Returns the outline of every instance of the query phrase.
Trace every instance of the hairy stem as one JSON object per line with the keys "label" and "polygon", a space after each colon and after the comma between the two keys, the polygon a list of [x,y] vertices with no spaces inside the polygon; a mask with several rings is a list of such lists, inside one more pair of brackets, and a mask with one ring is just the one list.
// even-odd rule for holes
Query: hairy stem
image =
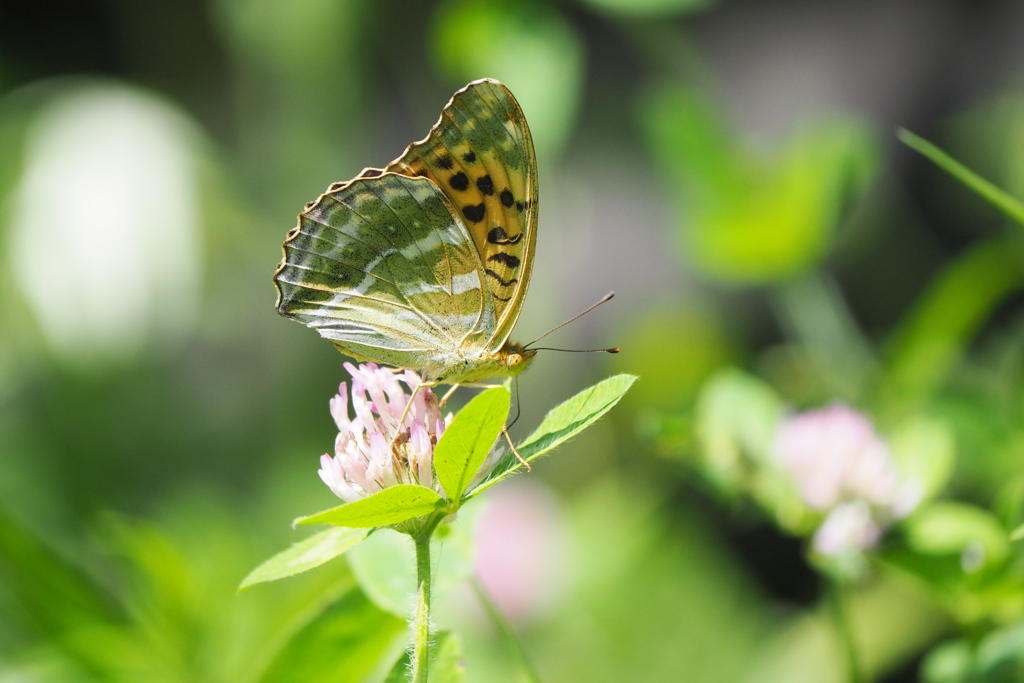
{"label": "hairy stem", "polygon": [[417,583],[418,587],[415,614],[412,624],[413,636],[413,651],[412,655],[413,675],[413,683],[428,683],[430,628],[431,569],[430,546],[431,532],[422,532],[413,536],[416,551]]}

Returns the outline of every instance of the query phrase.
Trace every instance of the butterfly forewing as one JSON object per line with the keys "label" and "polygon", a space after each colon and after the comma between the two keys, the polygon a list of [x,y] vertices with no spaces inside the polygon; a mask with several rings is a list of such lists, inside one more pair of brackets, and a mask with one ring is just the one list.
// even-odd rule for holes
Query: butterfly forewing
{"label": "butterfly forewing", "polygon": [[456,210],[432,181],[389,173],[334,186],[299,216],[299,224],[284,243],[285,258],[274,277],[279,290],[278,312],[313,327],[350,355],[395,365],[431,370],[462,345],[483,347],[494,332],[496,311],[484,290],[486,276],[464,225],[455,214]]}
{"label": "butterfly forewing", "polygon": [[[402,156],[387,166],[386,170],[414,177],[421,176],[432,180],[449,199],[472,236],[496,316],[496,323],[487,346],[493,351],[499,349],[507,339],[520,313],[531,274],[536,237],[538,180],[535,154],[531,135],[520,107],[508,89],[496,81],[485,79],[470,84],[455,94],[443,111],[439,121],[424,140],[410,145]],[[371,176],[381,173],[379,169],[365,169],[364,174]]]}

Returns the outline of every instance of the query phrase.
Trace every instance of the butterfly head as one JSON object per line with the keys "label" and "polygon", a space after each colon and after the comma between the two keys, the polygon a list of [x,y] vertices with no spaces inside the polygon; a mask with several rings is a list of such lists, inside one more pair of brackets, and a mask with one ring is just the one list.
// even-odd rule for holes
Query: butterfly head
{"label": "butterfly head", "polygon": [[516,376],[525,370],[538,352],[534,349],[525,348],[525,346],[515,342],[507,342],[501,351],[500,355],[505,365],[507,376]]}

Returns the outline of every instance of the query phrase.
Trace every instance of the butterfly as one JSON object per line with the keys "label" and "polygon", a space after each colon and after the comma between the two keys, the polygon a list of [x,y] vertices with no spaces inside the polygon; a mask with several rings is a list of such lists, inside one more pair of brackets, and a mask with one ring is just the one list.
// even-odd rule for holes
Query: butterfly
{"label": "butterfly", "polygon": [[315,201],[307,204],[283,245],[284,257],[274,275],[278,313],[315,329],[349,357],[418,371],[427,386],[440,384],[472,384],[491,378],[516,376],[526,368],[537,351],[508,340],[523,306],[533,266],[538,216],[538,176],[533,140],[521,108],[510,91],[498,81],[481,78],[456,91],[427,137],[408,146],[402,155],[383,168],[367,167],[351,181],[334,183]]}

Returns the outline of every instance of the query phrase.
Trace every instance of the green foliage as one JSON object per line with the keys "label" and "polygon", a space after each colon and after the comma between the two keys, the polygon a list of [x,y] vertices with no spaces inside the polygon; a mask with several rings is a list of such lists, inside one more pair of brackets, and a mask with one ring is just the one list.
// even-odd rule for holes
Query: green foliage
{"label": "green foliage", "polygon": [[459,83],[486,76],[501,80],[515,93],[529,120],[538,155],[543,159],[562,149],[572,131],[582,95],[584,64],[584,53],[577,30],[561,14],[555,5],[535,1],[497,0],[447,0],[438,7],[431,33],[431,42],[434,58],[442,70]]}
{"label": "green foliage", "polygon": [[[852,635],[871,680],[914,667],[925,683],[1007,683],[1024,679],[1024,322],[1019,294],[1024,284],[1024,100],[1019,87],[983,77],[1012,65],[974,62],[953,41],[904,41],[834,69],[863,13],[852,4],[729,5],[708,0],[582,0],[572,3],[465,0],[391,4],[352,0],[218,0],[180,5],[164,0],[103,12],[77,8],[75,32],[44,22],[15,23],[0,60],[0,658],[0,680],[42,683],[405,681],[404,628],[415,586],[409,538],[392,530],[437,521],[434,588],[438,599],[432,680],[508,683],[528,678],[459,586],[474,568],[474,521],[525,480],[550,496],[541,583],[527,609],[514,601],[518,577],[505,577],[507,620],[544,682],[670,680],[843,683],[837,629],[818,597],[833,574],[812,549],[823,514],[808,509],[779,471],[774,439],[785,414],[844,401],[870,417],[902,474],[920,486],[921,501],[909,516],[893,519],[860,567],[866,582],[850,587]],[[329,524],[296,544],[283,520],[337,503],[314,473],[332,437],[324,400],[340,381],[339,357],[324,343],[274,319],[268,274],[299,208],[330,183],[395,157],[454,88],[480,76],[502,79],[519,97],[537,140],[543,208],[533,290],[519,329],[544,330],[575,303],[613,286],[620,302],[562,331],[571,347],[622,346],[621,355],[540,356],[522,380],[524,424],[537,424],[550,402],[613,372],[629,373],[575,396],[516,448],[530,462],[560,446],[567,455],[451,514],[469,498],[524,468],[498,437],[498,468],[474,489],[475,470],[506,407],[495,390],[469,404],[437,448],[438,490],[413,487],[301,518]],[[895,137],[933,163],[910,163],[887,132],[906,111],[936,144],[901,129]],[[513,553],[530,514],[507,515],[500,542]],[[568,443],[617,401],[636,374],[642,377],[610,420]],[[976,16],[996,55],[1004,32],[992,31],[1003,12]],[[920,69],[937,60],[958,65],[939,83]],[[900,17],[927,27],[927,2]],[[73,162],[84,147],[101,149],[84,170]],[[95,119],[85,116],[96,103],[117,104]],[[97,120],[111,143],[91,145]],[[38,50],[57,31],[60,49]]]}
{"label": "green foliage", "polygon": [[667,17],[693,12],[708,10],[717,4],[716,0],[585,0],[585,3],[600,11],[613,15],[617,15],[630,18],[644,18]]}
{"label": "green foliage", "polygon": [[723,115],[701,95],[674,85],[663,85],[652,90],[642,104],[641,117],[650,151],[666,176],[666,188],[677,200],[684,255],[709,276],[742,283],[772,282],[786,279],[816,264],[825,253],[845,200],[862,191],[879,166],[872,133],[855,119],[834,118],[799,127],[785,145],[771,155],[760,155],[733,140],[735,135],[722,125]]}
{"label": "green foliage", "polygon": [[444,499],[432,490],[424,486],[403,484],[387,488],[367,497],[307,516],[295,519],[295,524],[307,524],[328,523],[336,526],[370,528],[395,524],[431,513],[444,505]]}
{"label": "green foliage", "polygon": [[993,631],[976,643],[963,639],[943,643],[928,654],[922,666],[922,680],[926,683],[1014,683],[1024,677],[1024,627],[1016,625]]}
{"label": "green foliage", "polygon": [[[329,523],[339,527],[365,529],[393,526],[437,513],[444,515],[455,513],[464,501],[515,472],[521,465],[513,455],[506,455],[485,482],[466,495],[467,488],[491,450],[501,432],[509,411],[510,395],[506,388],[492,388],[475,397],[455,418],[438,443],[434,461],[438,478],[448,497],[447,501],[431,489],[416,485],[396,485],[359,500],[296,519],[295,524]],[[551,411],[534,433],[518,446],[525,458],[531,460],[548,453],[594,423],[617,403],[636,379],[632,376],[620,375],[605,380],[564,402]],[[273,557],[255,570],[244,580],[240,589],[259,582],[270,581],[304,572],[348,551],[366,538],[366,533],[329,534],[325,532],[314,536]]]}
{"label": "green foliage", "polygon": [[261,683],[295,683],[322,680],[345,682],[356,682],[365,680],[366,675],[376,669],[381,656],[388,652],[393,641],[405,628],[404,621],[380,610],[358,590],[353,590],[332,603],[295,633],[271,660],[260,679]]}
{"label": "green foliage", "polygon": [[1024,227],[1024,203],[1007,193],[969,169],[935,145],[905,129],[900,129],[897,134],[900,140],[926,157],[948,172],[999,210],[1009,218]]}
{"label": "green foliage", "polygon": [[251,572],[240,584],[239,591],[255,584],[295,575],[316,567],[344,553],[364,540],[370,532],[367,528],[349,528],[341,527],[319,532],[281,552],[266,561]]}
{"label": "green foliage", "polygon": [[[534,432],[518,445],[517,449],[524,460],[529,462],[549,453],[590,426],[611,409],[622,397],[638,377],[622,374],[607,379],[581,392],[552,409]],[[513,455],[508,455],[496,465],[489,478],[469,495],[474,496],[519,470],[524,465]]]}
{"label": "green foliage", "polygon": [[503,428],[510,409],[510,394],[506,388],[492,388],[478,395],[457,414],[437,445],[434,455],[434,466],[437,477],[449,501],[459,501],[483,463]]}

